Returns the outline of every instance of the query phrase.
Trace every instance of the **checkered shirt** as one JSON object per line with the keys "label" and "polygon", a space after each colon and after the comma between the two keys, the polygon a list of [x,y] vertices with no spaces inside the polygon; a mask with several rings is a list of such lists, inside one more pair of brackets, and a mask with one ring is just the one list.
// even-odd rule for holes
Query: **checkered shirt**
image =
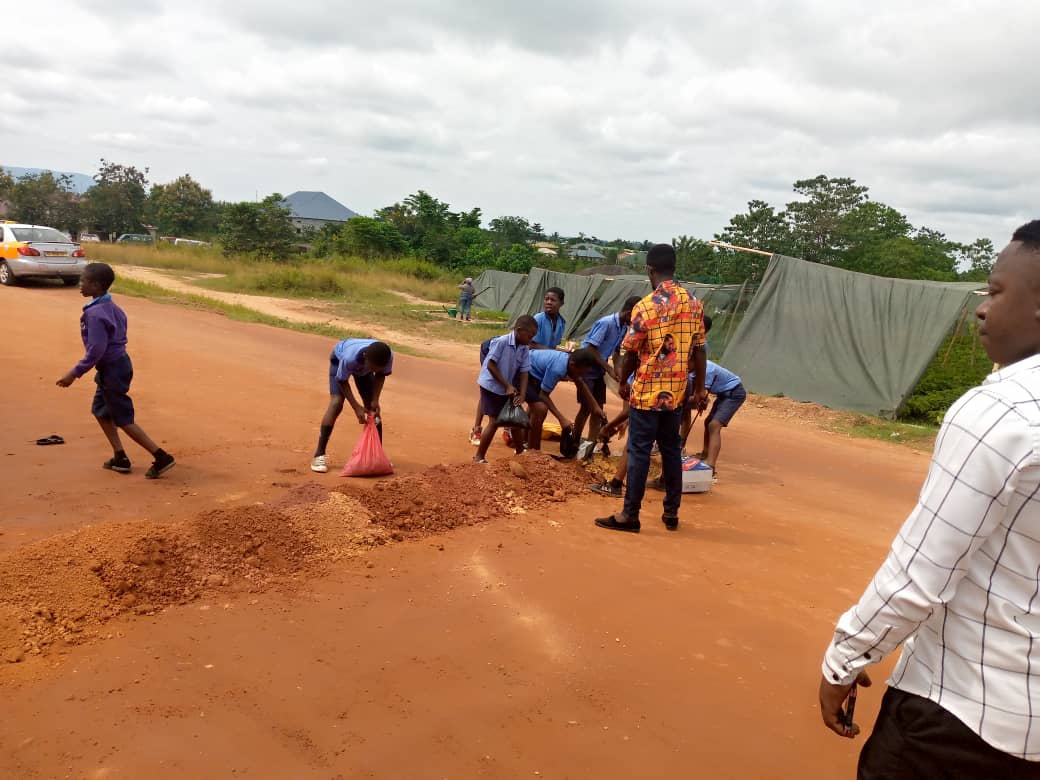
{"label": "checkered shirt", "polygon": [[624,351],[638,351],[639,365],[635,372],[630,402],[633,409],[661,411],[675,409],[684,397],[689,369],[689,353],[692,346],[703,346],[705,341],[702,304],[677,283],[671,280],[662,283],[654,292],[644,298],[633,308],[631,324],[621,347]]}
{"label": "checkered shirt", "polygon": [[1040,356],[1031,357],[990,375],[981,386],[966,393],[949,409],[938,435],[930,468],[917,504],[899,532],[886,559],[859,602],[841,617],[822,664],[825,679],[848,684],[859,670],[906,643],[889,685],[929,699],[948,710],[994,747],[1027,760],[1040,761],[1040,481]]}

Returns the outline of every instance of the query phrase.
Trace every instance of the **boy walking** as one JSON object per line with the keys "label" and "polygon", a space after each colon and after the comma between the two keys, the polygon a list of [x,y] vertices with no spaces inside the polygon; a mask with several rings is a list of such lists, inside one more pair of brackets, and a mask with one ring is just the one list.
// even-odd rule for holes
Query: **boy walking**
{"label": "boy walking", "polygon": [[[359,423],[364,425],[368,414],[374,415],[379,435],[382,440],[382,429],[380,399],[386,376],[392,374],[393,354],[389,346],[382,342],[372,339],[345,339],[336,344],[330,357],[328,384],[330,396],[329,404],[321,421],[318,444],[311,465],[312,472],[327,473],[326,449],[336,421],[343,409],[345,401],[349,403]],[[352,391],[349,382],[351,376],[361,399],[360,403]]]}
{"label": "boy walking", "polygon": [[[537,329],[534,319],[529,314],[519,317],[512,332],[490,340],[478,379],[480,398],[479,413],[491,418],[491,424],[480,435],[478,449],[473,461],[477,463],[486,463],[486,454],[492,442],[497,428],[496,420],[507,403],[518,406],[522,404],[527,392],[531,362],[529,345]],[[523,451],[521,430],[515,429],[511,438],[517,454]]]}
{"label": "boy walking", "polygon": [[60,387],[67,388],[92,368],[96,369],[95,380],[96,388],[91,411],[113,449],[113,457],[102,464],[103,468],[120,473],[130,473],[133,467],[122,445],[119,429],[152,455],[154,461],[145,474],[146,479],[155,479],[175,465],[175,459],[155,443],[135,421],[135,412],[132,400],[128,394],[133,375],[133,367],[127,351],[127,316],[112,299],[109,290],[115,279],[114,269],[104,263],[91,263],[86,266],[80,278],[79,288],[82,296],[91,298],[91,302],[84,306],[80,321],[81,335],[86,353],[75,367],[55,382]]}

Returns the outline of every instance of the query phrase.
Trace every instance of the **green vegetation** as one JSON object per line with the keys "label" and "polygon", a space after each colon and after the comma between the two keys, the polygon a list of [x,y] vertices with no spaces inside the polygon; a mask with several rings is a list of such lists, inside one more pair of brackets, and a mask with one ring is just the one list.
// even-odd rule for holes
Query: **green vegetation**
{"label": "green vegetation", "polygon": [[946,339],[906,403],[899,417],[938,425],[951,404],[967,390],[978,385],[992,370],[992,364],[978,338],[976,323],[962,321],[951,336]]}
{"label": "green vegetation", "polygon": [[831,426],[835,430],[852,436],[908,445],[915,449],[930,450],[933,446],[938,427],[934,425],[918,424],[891,421],[864,415],[852,415],[847,418]]}

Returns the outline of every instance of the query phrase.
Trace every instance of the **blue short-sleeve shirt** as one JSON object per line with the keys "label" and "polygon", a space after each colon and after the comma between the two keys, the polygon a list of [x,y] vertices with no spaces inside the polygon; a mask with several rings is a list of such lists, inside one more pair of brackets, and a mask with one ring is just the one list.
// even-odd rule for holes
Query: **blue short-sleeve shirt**
{"label": "blue short-sleeve shirt", "polygon": [[530,353],[531,367],[531,375],[539,382],[541,389],[547,393],[551,393],[559,382],[567,376],[570,353],[554,350],[534,350]]}
{"label": "blue short-sleeve shirt", "polygon": [[[350,376],[360,376],[368,373],[365,368],[365,351],[371,344],[376,343],[377,339],[346,339],[337,343],[334,348],[333,353],[339,361],[336,378],[340,382],[344,381]],[[392,373],[393,365],[393,352],[386,367],[379,372],[382,376],[388,376]]]}
{"label": "blue short-sleeve shirt", "polygon": [[483,362],[481,371],[478,377],[478,385],[491,392],[504,395],[506,388],[494,378],[487,366],[489,360],[494,360],[499,371],[503,377],[514,384],[519,373],[531,371],[531,353],[528,345],[517,345],[515,338],[515,331],[508,334],[494,338],[490,342],[487,356]]}
{"label": "blue short-sleeve shirt", "polygon": [[562,342],[566,326],[566,322],[562,315],[558,313],[555,328],[547,314],[543,311],[533,315],[538,327],[537,333],[533,339],[534,343],[550,348],[554,348]]}

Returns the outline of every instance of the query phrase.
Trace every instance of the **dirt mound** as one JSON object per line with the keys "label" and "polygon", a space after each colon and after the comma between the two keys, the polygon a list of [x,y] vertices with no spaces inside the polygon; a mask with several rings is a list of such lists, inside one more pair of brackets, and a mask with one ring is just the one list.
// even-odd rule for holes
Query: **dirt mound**
{"label": "dirt mound", "polygon": [[150,615],[172,604],[184,604],[218,589],[252,592],[325,571],[330,564],[394,540],[413,538],[506,515],[522,515],[583,492],[588,477],[578,464],[558,462],[545,453],[534,452],[492,464],[438,465],[421,474],[377,482],[372,488],[347,484],[334,490],[312,483],[287,492],[278,502],[217,509],[180,523],[164,524],[141,522],[89,526],[77,532],[52,537],[0,557],[0,659],[13,663],[64,645],[75,645],[104,635],[104,623],[121,614]]}
{"label": "dirt mound", "polygon": [[764,411],[771,417],[787,420],[796,420],[816,423],[824,426],[843,422],[849,417],[849,413],[828,408],[812,402],[800,402],[789,398],[758,395],[751,395],[748,402],[756,408]]}
{"label": "dirt mound", "polygon": [[442,464],[431,467],[421,474],[406,476],[377,483],[370,489],[352,485],[342,486],[338,491],[358,499],[372,513],[372,523],[391,530],[393,539],[412,538],[489,520],[496,516],[525,514],[565,500],[584,491],[588,478],[580,466],[573,462],[559,462],[543,452],[530,451],[521,456],[488,464]]}

